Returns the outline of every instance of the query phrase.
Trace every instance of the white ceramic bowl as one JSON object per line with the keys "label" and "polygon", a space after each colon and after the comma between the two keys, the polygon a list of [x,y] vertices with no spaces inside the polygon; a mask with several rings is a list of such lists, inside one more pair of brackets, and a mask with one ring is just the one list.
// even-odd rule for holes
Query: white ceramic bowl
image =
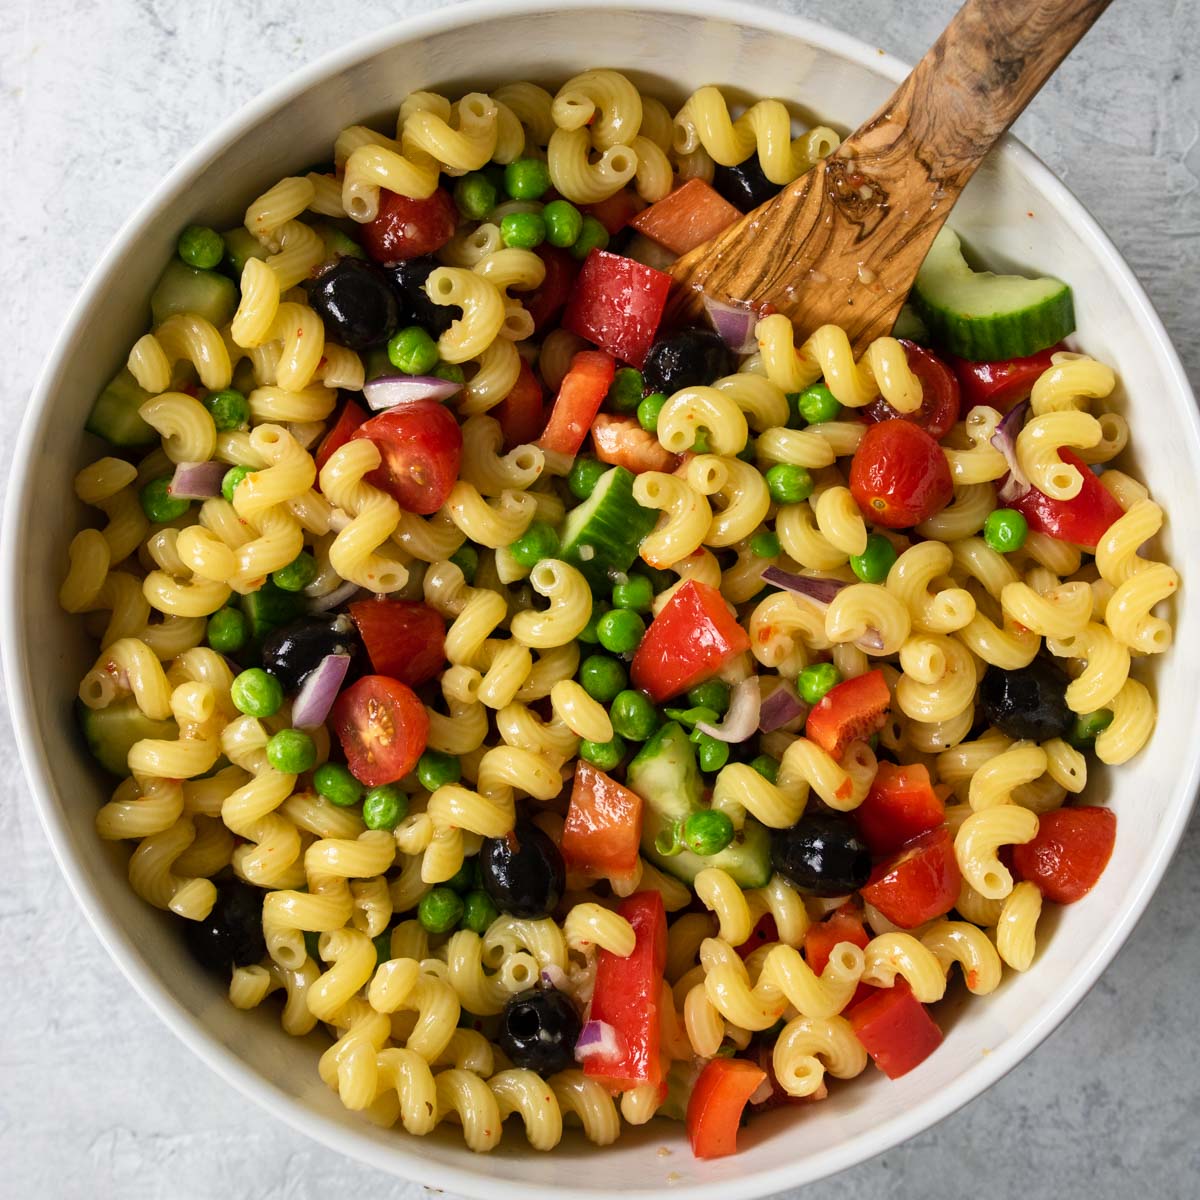
{"label": "white ceramic bowl", "polygon": [[[620,4],[517,0],[456,7],[373,35],[295,75],[238,113],[176,168],[118,235],[83,289],[35,391],[22,429],[5,511],[3,633],[9,697],[34,798],[64,872],[102,941],[150,1006],[212,1068],[272,1112],[332,1148],[425,1184],[480,1196],[655,1196],[670,1182],[674,1194],[735,1200],[798,1185],[861,1161],[917,1133],[974,1097],[1033,1049],[1078,1002],[1121,946],[1162,875],[1192,806],[1200,749],[1191,702],[1165,704],[1152,742],[1132,764],[1098,781],[1121,821],[1115,855],[1093,895],[1045,920],[1035,967],[985,999],[942,1006],[946,1044],[917,1070],[893,1083],[872,1070],[816,1107],[774,1113],[743,1130],[738,1156],[705,1164],[690,1157],[681,1126],[657,1121],[602,1152],[570,1137],[553,1155],[534,1154],[514,1127],[491,1158],[473,1157],[452,1129],[421,1141],[372,1127],[344,1108],[316,1076],[317,1042],[287,1039],[271,1006],[251,1015],[232,1010],[218,985],[188,958],[171,919],[140,903],[126,883],[127,847],[101,843],[92,824],[106,787],[77,741],[71,709],[77,681],[95,654],[78,625],[55,603],[67,545],[85,514],[68,500],[73,472],[97,453],[81,430],[92,399],[147,324],[147,296],[183,225],[194,220],[235,225],[249,200],[281,176],[325,156],[343,125],[393,115],[405,92],[430,85],[459,90],[524,77],[551,83],[591,65],[614,65],[671,99],[707,82],[783,98],[848,130],[877,107],[903,73],[903,66],[872,47],[796,18],[717,0]],[[1200,437],[1194,403],[1178,361],[1138,282],[1082,206],[1029,152],[1010,139],[986,163],[953,214],[953,223],[991,264],[1031,268],[1063,277],[1075,287],[1080,344],[1112,364],[1124,382],[1134,441],[1133,462],[1180,529],[1200,510]],[[1193,697],[1200,650],[1194,543],[1170,534],[1162,547],[1184,574],[1176,645],[1154,668],[1159,697]]]}

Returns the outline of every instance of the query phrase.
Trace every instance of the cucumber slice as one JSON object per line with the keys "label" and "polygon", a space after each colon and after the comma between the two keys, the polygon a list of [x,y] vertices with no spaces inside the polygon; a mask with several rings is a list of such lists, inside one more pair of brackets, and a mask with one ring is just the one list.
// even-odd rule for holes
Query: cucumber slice
{"label": "cucumber slice", "polygon": [[594,590],[611,588],[613,573],[626,572],[635,560],[641,540],[655,527],[658,511],[645,508],[634,500],[632,494],[634,474],[617,465],[601,476],[589,498],[566,515],[560,557],[580,570]]}
{"label": "cucumber slice", "polygon": [[305,598],[302,593],[293,593],[279,588],[268,578],[257,591],[247,594],[242,598],[241,607],[250,625],[251,639],[256,644],[270,632],[287,624],[304,612]]}
{"label": "cucumber slice", "polygon": [[747,818],[743,828],[727,848],[716,855],[701,857],[686,850],[674,855],[663,855],[655,848],[655,839],[669,822],[649,807],[644,814],[641,847],[642,855],[660,869],[691,885],[700,871],[710,867],[726,871],[738,886],[744,889],[766,886],[772,874],[770,858],[770,835],[768,830],[752,818]]}
{"label": "cucumber slice", "polygon": [[96,399],[86,423],[86,429],[117,447],[137,447],[158,442],[159,434],[139,416],[140,406],[153,397],[141,388],[127,368],[122,368]]}
{"label": "cucumber slice", "polygon": [[674,721],[665,724],[648,740],[627,767],[626,784],[666,820],[681,821],[701,806],[702,782],[696,760],[695,749],[683,728]]}
{"label": "cucumber slice", "polygon": [[944,226],[934,241],[915,281],[912,298],[934,341],[949,353],[973,361],[994,361],[1030,355],[1055,344],[1075,330],[1075,320],[1071,288],[1066,283],[1051,277],[1031,278],[974,271],[964,259],[959,238],[950,228]]}
{"label": "cucumber slice", "polygon": [[320,235],[324,243],[326,252],[326,260],[347,257],[366,259],[366,253],[360,244],[342,230],[329,223],[321,222],[313,225],[314,230]]}
{"label": "cucumber slice", "polygon": [[232,318],[238,303],[238,289],[230,279],[215,271],[193,268],[175,258],[165,269],[151,296],[152,321],[156,326],[175,313],[192,313],[203,317],[219,328]]}
{"label": "cucumber slice", "polygon": [[91,709],[77,701],[77,715],[90,752],[105,769],[116,776],[125,777],[130,774],[127,761],[129,751],[135,743],[146,738],[177,739],[180,734],[175,720],[153,720],[143,714],[131,696],[99,709]]}
{"label": "cucumber slice", "polygon": [[225,245],[225,255],[220,268],[235,281],[239,281],[248,258],[267,259],[269,251],[243,226],[239,226],[222,234]]}

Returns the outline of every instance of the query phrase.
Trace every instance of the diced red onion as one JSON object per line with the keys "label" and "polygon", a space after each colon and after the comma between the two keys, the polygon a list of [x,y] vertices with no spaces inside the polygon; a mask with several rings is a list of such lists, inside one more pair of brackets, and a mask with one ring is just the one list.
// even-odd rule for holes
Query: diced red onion
{"label": "diced red onion", "polygon": [[316,728],[324,723],[344,681],[350,664],[350,656],[343,654],[327,655],[314,670],[305,678],[292,708],[292,723],[297,728]]}
{"label": "diced red onion", "polygon": [[1012,408],[999,424],[989,443],[1004,455],[1010,472],[998,491],[998,497],[1002,503],[1009,503],[1018,499],[1032,489],[1032,484],[1021,468],[1016,451],[1016,439],[1024,425],[1026,416],[1030,408],[1030,402],[1026,400]]}
{"label": "diced red onion", "polygon": [[606,1022],[590,1020],[584,1024],[573,1054],[577,1062],[585,1062],[592,1058],[613,1059],[619,1057],[623,1050],[622,1040],[614,1027]]}
{"label": "diced red onion", "polygon": [[326,612],[336,608],[354,598],[364,590],[357,584],[347,581],[332,591],[324,595],[310,599],[306,607],[309,612]]}
{"label": "diced red onion", "polygon": [[730,349],[737,354],[750,354],[757,348],[754,332],[758,317],[748,303],[732,304],[704,296],[703,302],[709,318],[715,330]]}
{"label": "diced red onion", "polygon": [[806,576],[786,571],[776,566],[772,566],[763,570],[761,578],[765,583],[803,595],[822,605],[828,605],[841,590],[848,585],[840,580]]}
{"label": "diced red onion", "polygon": [[221,494],[221,482],[229,468],[228,464],[215,461],[205,462],[182,462],[177,464],[168,491],[171,496],[180,499],[205,499],[217,497]]}
{"label": "diced red onion", "polygon": [[774,1089],[769,1073],[747,1100],[750,1105],[757,1105],[764,1104],[774,1096]]}
{"label": "diced red onion", "polygon": [[362,390],[368,405],[374,412],[424,400],[443,401],[457,394],[462,388],[462,384],[432,376],[410,376],[401,375],[379,377],[365,383]]}
{"label": "diced red onion", "polygon": [[555,963],[549,963],[540,973],[541,982],[546,987],[564,991],[569,991],[569,982],[565,971]]}
{"label": "diced red onion", "polygon": [[697,729],[719,741],[735,744],[748,740],[758,729],[761,698],[757,676],[750,676],[737,684],[733,690],[729,707],[722,722],[718,724],[701,721],[696,724]]}
{"label": "diced red onion", "polygon": [[799,697],[790,683],[784,681],[761,702],[759,718],[759,730],[764,733],[771,732],[807,715],[807,706]]}

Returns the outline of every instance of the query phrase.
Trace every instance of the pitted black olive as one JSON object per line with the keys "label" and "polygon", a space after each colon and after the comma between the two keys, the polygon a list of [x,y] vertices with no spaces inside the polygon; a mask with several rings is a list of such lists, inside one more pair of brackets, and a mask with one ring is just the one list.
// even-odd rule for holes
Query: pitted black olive
{"label": "pitted black olive", "polygon": [[385,269],[395,285],[399,300],[399,327],[420,326],[437,339],[461,314],[460,308],[433,304],[423,288],[430,273],[441,264],[430,255],[401,261]]}
{"label": "pitted black olive", "polygon": [[184,936],[190,952],[202,966],[218,972],[229,972],[233,967],[252,965],[261,961],[266,953],[262,924],[263,891],[235,878],[221,885],[213,909],[204,920],[184,922]]}
{"label": "pitted black olive", "polygon": [[806,817],[790,828],[771,831],[771,861],[773,868],[794,884],[800,891],[817,896],[836,896],[848,894],[862,887],[870,876],[872,864],[869,850],[850,819],[831,815],[816,814]]}
{"label": "pitted black olive", "polygon": [[365,668],[367,660],[364,648],[353,621],[345,614],[304,617],[268,635],[262,646],[262,666],[275,676],[289,693],[298,690],[305,677],[328,655],[350,655],[351,663],[346,682],[352,682]]}
{"label": "pitted black olive", "polygon": [[643,367],[643,377],[646,390],[670,394],[683,388],[710,384],[736,370],[737,360],[732,352],[714,331],[700,329],[684,329],[653,345]]}
{"label": "pitted black olive", "polygon": [[1008,672],[992,665],[988,668],[980,684],[978,702],[982,713],[990,723],[1012,738],[1043,741],[1063,736],[1072,728],[1074,717],[1065,700],[1065,693],[1070,680],[1064,671],[1047,659],[1038,657],[1027,667]]}
{"label": "pitted black olive", "polygon": [[540,918],[549,915],[557,905],[565,885],[565,866],[560,852],[548,835],[530,821],[518,821],[514,830],[502,837],[485,839],[478,858],[483,888],[501,912],[520,917]]}
{"label": "pitted black olive", "polygon": [[574,1050],[582,1028],[579,1015],[573,1003],[565,993],[552,989],[532,989],[510,997],[504,1008],[498,1042],[501,1048],[517,1067],[533,1071],[545,1077],[574,1066]]}
{"label": "pitted black olive", "polygon": [[740,164],[732,167],[717,166],[714,173],[713,184],[718,193],[742,212],[748,212],[776,196],[782,189],[782,185],[773,184],[763,172],[756,152]]}
{"label": "pitted black olive", "polygon": [[321,316],[329,339],[356,351],[385,341],[399,326],[399,310],[396,291],[386,274],[372,264],[354,257],[341,257],[315,278],[304,283],[311,307]]}

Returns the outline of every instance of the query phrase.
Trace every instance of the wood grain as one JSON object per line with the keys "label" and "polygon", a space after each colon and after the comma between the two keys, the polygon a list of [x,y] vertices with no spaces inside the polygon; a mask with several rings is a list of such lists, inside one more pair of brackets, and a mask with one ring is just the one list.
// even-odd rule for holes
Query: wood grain
{"label": "wood grain", "polygon": [[891,329],[929,247],[961,191],[995,141],[1007,129],[1112,0],[968,0],[892,97],[829,157],[718,236],[679,259],[670,270],[676,281],[669,314],[674,321],[698,319],[704,295],[726,302],[745,301],[789,315],[802,337],[826,322],[844,327],[857,353]]}

